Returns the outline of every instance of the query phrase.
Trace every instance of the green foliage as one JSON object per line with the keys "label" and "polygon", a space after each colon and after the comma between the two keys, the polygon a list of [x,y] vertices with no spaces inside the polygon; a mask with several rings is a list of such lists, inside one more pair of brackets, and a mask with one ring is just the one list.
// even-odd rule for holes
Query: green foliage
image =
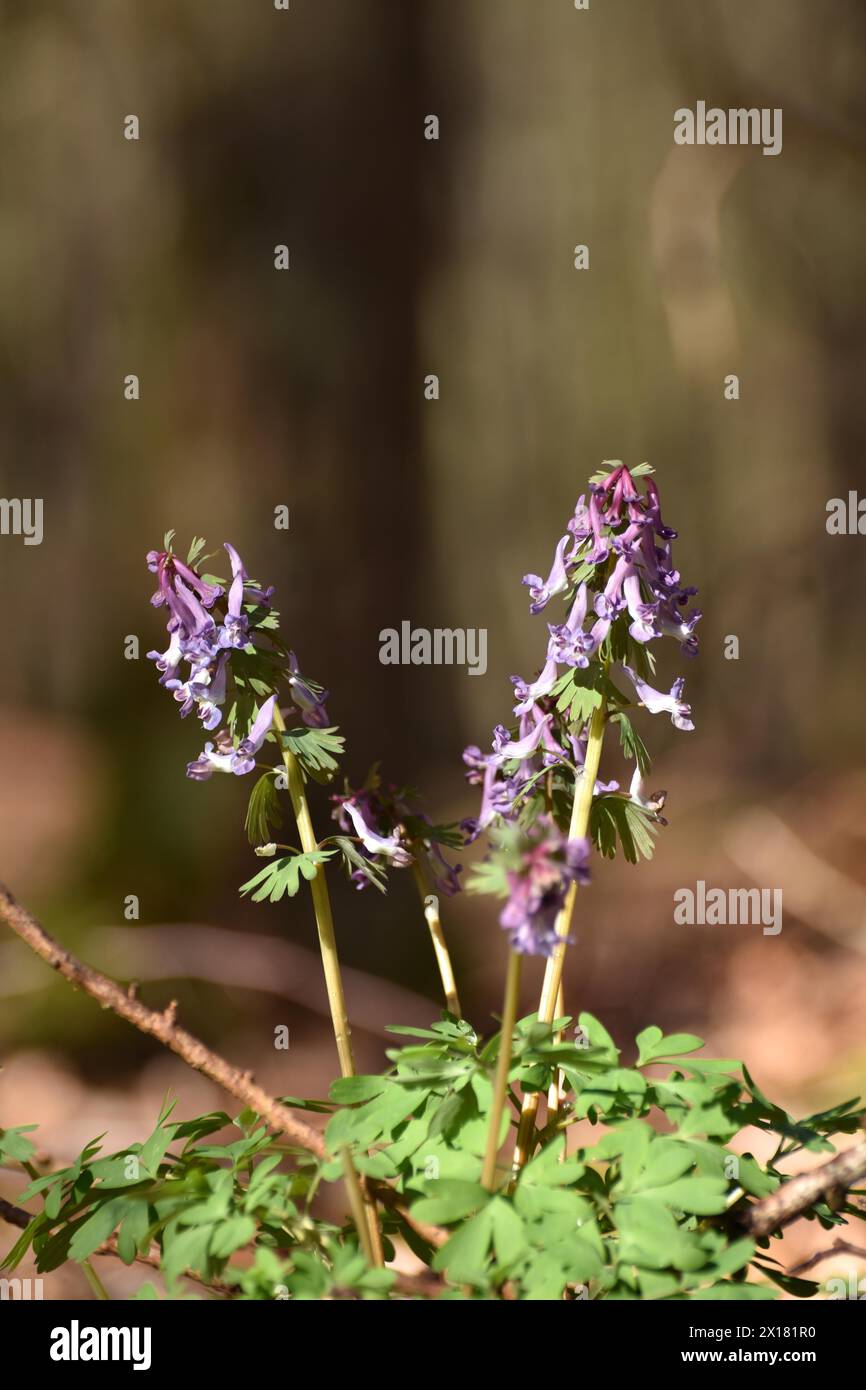
{"label": "green foliage", "polygon": [[341,854],[346,872],[349,877],[355,872],[360,872],[367,882],[384,894],[387,890],[387,875],[383,867],[374,860],[360,852],[355,841],[345,836],[333,836],[329,839],[337,848]]}
{"label": "green foliage", "polygon": [[[589,480],[591,484],[602,483],[613,470],[620,465],[621,460],[606,460],[601,465],[599,470],[591,476]],[[655,469],[646,462],[634,466],[630,466],[629,471],[633,478],[654,474]]]}
{"label": "green foliage", "polygon": [[561,714],[565,714],[573,731],[577,731],[591,716],[594,710],[601,705],[603,697],[602,675],[599,666],[592,666],[585,669],[571,666],[557,682],[551,693],[556,700],[555,710]]}
{"label": "green foliage", "polygon": [[250,893],[253,901],[262,901],[267,899],[274,904],[286,895],[295,896],[300,888],[300,876],[311,882],[316,876],[319,865],[325,862],[336,851],[330,850],[317,850],[283,856],[270,862],[239,889],[242,894]]}
{"label": "green foliage", "polygon": [[655,848],[653,837],[657,832],[657,815],[620,793],[609,793],[595,796],[592,803],[590,819],[590,835],[596,847],[605,857],[615,858],[618,843],[627,861],[632,864],[638,863],[640,858],[651,859]]}
{"label": "green foliage", "polygon": [[0,1131],[0,1161],[8,1160],[14,1163],[25,1164],[35,1151],[35,1144],[25,1136],[34,1130],[37,1126],[21,1126],[19,1127]]}
{"label": "green foliage", "polygon": [[271,830],[282,826],[282,817],[279,805],[279,798],[273,773],[269,771],[265,773],[256,781],[251,792],[245,821],[245,828],[250,845],[259,846],[272,841]]}
{"label": "green foliage", "polygon": [[[88,1257],[110,1239],[126,1264],[154,1251],[170,1297],[213,1296],[257,1300],[384,1299],[395,1293],[395,1273],[368,1266],[352,1226],[323,1216],[316,1202],[323,1187],[343,1182],[342,1152],[348,1149],[359,1172],[391,1188],[391,1200],[379,1206],[387,1259],[397,1236],[405,1240],[430,1270],[416,1296],[451,1299],[590,1300],[768,1299],[782,1289],[798,1298],[814,1296],[820,1285],[788,1275],[771,1254],[772,1237],[752,1240],[743,1219],[748,1206],[788,1181],[781,1162],[799,1151],[833,1152],[832,1136],[856,1131],[864,1112],[855,1099],[799,1120],[767,1098],[738,1060],[703,1058],[701,1038],[648,1027],[637,1036],[635,1063],[626,1062],[602,1024],[589,1013],[543,1025],[531,1014],[516,1026],[509,1081],[510,1112],[502,1117],[501,1143],[518,1120],[520,1092],[546,1091],[557,1073],[565,1077],[562,1105],[514,1184],[504,1162],[497,1191],[486,1191],[480,1178],[499,1037],[483,1042],[469,1023],[446,1014],[429,1028],[393,1028],[404,1043],[389,1050],[387,1073],[343,1078],[333,1083],[328,1102],[286,1099],[285,1103],[328,1114],[325,1159],[317,1160],[277,1140],[250,1110],[233,1119],[219,1111],[180,1124],[166,1105],[145,1142],[103,1157],[96,1138],[64,1169],[33,1178],[18,1196],[43,1206],[6,1255],[3,1268],[12,1269],[32,1250],[40,1274]],[[822,1199],[802,1214],[829,1229],[865,1213],[844,1196],[832,1210]],[[8,1163],[28,1164],[34,1149],[23,1128],[0,1133],[0,1151]],[[778,1140],[772,1158],[764,1165],[743,1149],[742,1131],[761,1129]],[[568,1145],[568,1130],[588,1120],[597,1132]],[[422,1233],[431,1225],[445,1232],[435,1248]],[[140,1298],[161,1297],[151,1280],[141,1282]],[[342,1192],[326,1204],[328,1212],[347,1206]],[[200,1282],[192,1287],[182,1282],[191,1271]]]}
{"label": "green foliage", "polygon": [[338,758],[343,755],[345,739],[338,734],[336,726],[325,729],[300,726],[282,733],[282,745],[295,755],[306,773],[314,780],[324,785],[330,783],[338,769]]}
{"label": "green foliage", "polygon": [[629,718],[623,712],[619,711],[609,716],[608,722],[617,726],[619,730],[623,754],[627,759],[636,760],[637,766],[642,776],[647,776],[651,769],[651,761],[644,741],[634,728]]}

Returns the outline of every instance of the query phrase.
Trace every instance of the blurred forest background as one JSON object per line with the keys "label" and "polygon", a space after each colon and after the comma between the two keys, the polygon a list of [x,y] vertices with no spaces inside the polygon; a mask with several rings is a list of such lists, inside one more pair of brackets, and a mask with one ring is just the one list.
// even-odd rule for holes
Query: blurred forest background
{"label": "blurred forest background", "polygon": [[[597,864],[567,968],[567,1004],[597,1013],[624,1047],[644,1024],[701,1033],[721,1055],[745,1056],[762,1086],[797,1111],[856,1095],[866,1069],[866,790],[863,538],[826,535],[826,501],[865,486],[866,12],[857,0],[592,0],[588,13],[560,0],[293,0],[286,14],[266,0],[6,0],[0,6],[0,494],[45,498],[44,544],[0,537],[3,620],[0,720],[0,876],[67,946],[162,1004],[177,996],[182,1020],[278,1093],[322,1094],[336,1069],[308,896],[270,907],[238,900],[237,888],[257,867],[241,831],[249,786],[229,777],[198,786],[183,776],[201,746],[196,721],[181,722],[143,653],[163,644],[144,555],[168,529],[236,543],[258,579],[276,584],[283,625],[306,670],[331,689],[330,714],[349,740],[345,771],[356,784],[379,757],[389,778],[419,786],[435,819],[459,819],[477,806],[459,755],[510,711],[509,674],[536,671],[547,635],[518,581],[526,571],[546,571],[575,499],[603,458],[654,464],[684,577],[700,587],[702,656],[685,671],[697,731],[643,719],[671,820],[651,865]],[[8,933],[0,932],[0,1124],[39,1122],[42,1142],[59,1161],[103,1129],[112,1148],[143,1137],[168,1086],[187,1115],[224,1102],[208,1083],[61,984]],[[386,900],[334,878],[335,914],[360,1067],[383,1065],[386,1022],[427,1024],[439,1008],[435,971],[411,878],[396,876]],[[483,1028],[498,1007],[505,947],[491,903],[462,896],[443,911],[468,1013]],[[784,109],[784,149],[675,147],[672,112],[697,102]],[[407,618],[416,625],[489,629],[489,671],[381,666],[378,632]],[[703,878],[711,886],[781,887],[785,928],[674,926],[671,895]],[[525,971],[524,1007],[533,1008],[540,968]],[[274,271],[275,244],[290,246],[291,271]],[[290,1027],[291,1051],[273,1051],[273,1028]],[[328,795],[314,791],[314,813],[325,834]],[[124,400],[126,374],[140,375],[141,400]],[[590,270],[573,269],[575,244],[590,246]],[[272,527],[277,504],[291,508],[289,532]],[[128,634],[140,637],[142,660],[123,659]],[[122,137],[128,113],[140,118],[139,142]],[[424,400],[427,374],[440,376],[440,400]],[[740,376],[740,400],[723,398],[727,374]],[[141,901],[140,921],[123,921],[128,894]],[[426,115],[440,117],[440,140],[424,140]],[[726,636],[739,636],[739,660],[724,659]]]}

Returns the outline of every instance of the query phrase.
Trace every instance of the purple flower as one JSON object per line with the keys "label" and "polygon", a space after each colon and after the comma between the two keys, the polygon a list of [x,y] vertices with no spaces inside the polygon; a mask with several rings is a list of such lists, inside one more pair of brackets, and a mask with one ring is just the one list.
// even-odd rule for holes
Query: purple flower
{"label": "purple flower", "polygon": [[226,728],[217,735],[216,744],[207,741],[204,749],[196,761],[187,764],[186,775],[191,779],[201,781],[209,779],[214,772],[234,773],[236,752],[231,736]]}
{"label": "purple flower", "polygon": [[568,618],[564,624],[547,624],[550,636],[548,644],[548,659],[574,667],[586,668],[589,663],[589,654],[592,649],[591,638],[583,630],[588,604],[588,591],[586,583],[582,583],[577,590]]}
{"label": "purple flower", "polygon": [[330,693],[325,690],[316,691],[300,674],[295,652],[289,652],[289,661],[291,674],[287,677],[293,700],[300,712],[303,722],[309,727],[327,728],[329,722],[325,703]]}
{"label": "purple flower", "polygon": [[476,745],[464,749],[463,758],[468,767],[467,780],[471,783],[482,783],[482,798],[478,816],[466,819],[460,824],[467,837],[467,843],[473,843],[486,828],[498,817],[506,821],[512,819],[515,813],[515,801],[525,782],[519,777],[504,778],[500,776],[500,769],[495,755],[482,755]]}
{"label": "purple flower", "polygon": [[636,768],[631,781],[629,791],[629,799],[640,807],[654,815],[656,820],[659,824],[664,825],[668,823],[660,813],[664,807],[667,795],[666,791],[662,790],[646,794],[644,788],[644,779],[640,768]]}
{"label": "purple flower", "polygon": [[[684,585],[672,559],[672,543],[677,533],[662,521],[658,489],[649,478],[643,495],[629,469],[621,462],[605,464],[606,472],[580,497],[558,546],[548,579],[529,573],[521,581],[530,587],[532,615],[545,610],[553,597],[573,593],[565,622],[549,621],[545,665],[531,683],[512,675],[517,733],[497,724],[489,755],[472,746],[463,753],[470,781],[481,784],[482,796],[478,817],[462,822],[471,840],[499,821],[508,825],[564,790],[561,774],[542,780],[543,773],[567,757],[578,767],[584,763],[588,718],[585,701],[570,698],[570,691],[557,703],[560,667],[594,668],[593,687],[616,699],[602,679],[611,660],[623,664],[642,704],[653,713],[667,712],[678,729],[692,730],[691,709],[683,698],[684,681],[678,678],[669,692],[656,690],[636,674],[638,648],[668,636],[676,637],[685,656],[696,655],[698,642],[695,630],[701,614],[687,607],[695,590]],[[620,793],[618,782],[595,780],[593,795]],[[639,784],[634,784],[632,799],[652,810]]]}
{"label": "purple flower", "polygon": [[676,637],[680,640],[681,649],[686,656],[691,657],[696,656],[698,651],[698,639],[693,630],[703,615],[700,610],[692,610],[689,614],[663,612],[660,618],[659,626],[662,633]]}
{"label": "purple flower", "polygon": [[542,815],[527,832],[527,847],[523,850],[519,867],[506,873],[510,898],[500,914],[500,924],[509,934],[512,949],[520,953],[550,956],[559,940],[555,929],[570,883],[589,883],[589,842],[585,839],[568,840],[548,817]]}
{"label": "purple flower", "polygon": [[400,844],[398,834],[381,835],[365,816],[364,812],[358,802],[350,798],[343,802],[343,807],[365,849],[371,856],[382,855],[398,867],[403,867],[412,862],[412,855]]}
{"label": "purple flower", "polygon": [[227,542],[223,545],[229,555],[233,577],[229,592],[226,616],[217,636],[217,646],[224,649],[240,649],[246,646],[249,640],[249,620],[243,611],[244,597],[244,587],[247,577],[242,560],[233,546]]}
{"label": "purple flower", "polygon": [[634,687],[640,702],[652,713],[666,712],[670,714],[672,722],[678,729],[689,731],[695,729],[690,717],[692,708],[681,699],[685,681],[681,676],[675,680],[670,692],[666,694],[655,689],[642,679],[627,665],[623,664],[623,668]]}
{"label": "purple flower", "polygon": [[276,703],[276,696],[272,695],[263,703],[247,737],[240,741],[236,749],[227,730],[222,730],[215,743],[206,743],[204,751],[197,760],[187,765],[187,776],[195,780],[207,780],[215,770],[240,776],[252,771],[257,763],[255,758],[273,724],[273,714]]}
{"label": "purple flower", "polygon": [[592,488],[591,493],[588,514],[594,545],[591,553],[588,558],[588,563],[596,565],[606,560],[609,554],[610,546],[603,534],[603,527],[604,523],[598,500],[598,489]]}
{"label": "purple flower", "polygon": [[531,712],[535,705],[536,701],[549,695],[556,683],[558,676],[557,661],[550,656],[544,668],[537,680],[528,686],[520,677],[512,676],[511,680],[514,686],[514,694],[518,697],[518,702],[513,711],[515,715],[522,715]]}
{"label": "purple flower", "polygon": [[170,551],[161,552],[151,551],[147,556],[148,569],[157,574],[158,587],[151,600],[154,606],[167,606],[171,616],[168,630],[180,629],[181,638],[196,637],[214,629],[213,619],[207,611],[223,591],[220,585],[210,585]]}
{"label": "purple flower", "polygon": [[170,635],[169,647],[163,653],[153,650],[147,653],[147,659],[154,660],[157,668],[162,673],[159,684],[166,685],[175,678],[183,658],[182,642],[179,628],[175,628]]}
{"label": "purple flower", "polygon": [[463,865],[451,865],[445,858],[438,843],[434,841],[425,842],[430,870],[436,890],[448,896],[452,896],[459,892],[461,888],[459,876],[463,869]]}
{"label": "purple flower", "polygon": [[565,553],[566,549],[573,546],[573,537],[568,532],[558,543],[552,568],[546,582],[538,575],[528,574],[523,577],[522,583],[530,587],[530,613],[535,614],[540,613],[553,596],[566,591],[569,586]]}
{"label": "purple flower", "polygon": [[493,760],[500,764],[511,759],[524,761],[536,752],[550,725],[553,715],[546,715],[540,719],[530,731],[517,740],[512,740],[508,730],[499,724],[494,731],[493,747],[494,749]]}

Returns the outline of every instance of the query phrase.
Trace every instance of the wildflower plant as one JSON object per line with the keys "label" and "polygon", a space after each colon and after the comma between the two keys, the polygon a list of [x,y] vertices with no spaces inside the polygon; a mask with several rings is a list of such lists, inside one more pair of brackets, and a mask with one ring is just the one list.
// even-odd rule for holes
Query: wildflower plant
{"label": "wildflower plant", "polygon": [[[599,857],[649,858],[664,825],[665,793],[652,790],[644,716],[664,714],[685,734],[694,728],[680,667],[697,655],[695,591],[681,581],[651,468],[612,463],[593,476],[557,544],[548,576],[525,575],[532,614],[546,632],[535,676],[513,678],[513,704],[485,751],[473,744],[462,755],[479,804],[461,827],[430,820],[416,791],[384,780],[377,766],[358,784],[338,777],[345,744],[327,712],[328,692],[305,673],[282,638],[272,590],[250,579],[234,546],[224,545],[230,573],[211,574],[201,540],[180,560],[171,534],[147,558],[167,621],[167,647],[149,654],[183,718],[195,714],[208,738],[186,772],[196,782],[220,773],[252,779],[245,823],[252,851],[265,862],[240,888],[256,902],[277,904],[309,885],[341,1072],[324,1101],[269,1097],[200,1043],[62,951],[9,895],[0,894],[2,915],[30,945],[97,998],[216,1079],[245,1106],[178,1122],[166,1105],[146,1141],[104,1157],[95,1140],[66,1168],[42,1173],[26,1129],[0,1131],[0,1159],[27,1173],[20,1199],[40,1202],[3,1262],[11,1270],[31,1248],[41,1273],[78,1260],[99,1297],[106,1292],[92,1260],[99,1252],[158,1265],[171,1298],[194,1286],[226,1299],[747,1299],[814,1295],[820,1284],[788,1274],[771,1251],[786,1222],[800,1216],[830,1231],[865,1213],[855,1200],[866,1165],[858,1146],[832,1158],[806,1188],[782,1166],[800,1153],[834,1154],[833,1137],[854,1134],[864,1119],[857,1098],[799,1120],[768,1099],[740,1060],[703,1058],[700,1037],[645,1027],[628,1058],[596,1017],[564,1007],[563,963],[580,934],[581,903]],[[327,879],[339,863],[358,890],[385,893],[394,874],[408,872],[416,882],[447,1005],[428,1029],[396,1026],[382,1075],[356,1075]],[[467,876],[454,855],[476,845],[468,890],[490,897],[507,963],[501,1027],[486,1039],[463,1014],[438,908]],[[536,955],[544,963],[538,1007],[519,1019],[520,969]],[[328,1183],[343,1186],[345,1222],[324,1217],[318,1198]],[[761,1131],[776,1142],[764,1163],[746,1148],[744,1131]],[[315,831],[307,789],[324,785],[325,834]],[[405,1273],[405,1247],[421,1261],[422,1273]],[[605,750],[618,762],[601,773]]]}

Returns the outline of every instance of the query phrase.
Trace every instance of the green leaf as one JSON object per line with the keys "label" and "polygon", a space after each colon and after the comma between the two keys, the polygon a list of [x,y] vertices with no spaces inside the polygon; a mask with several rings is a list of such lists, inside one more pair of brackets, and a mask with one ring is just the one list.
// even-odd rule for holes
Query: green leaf
{"label": "green leaf", "polygon": [[365,1101],[381,1094],[387,1089],[389,1083],[386,1078],[374,1075],[357,1075],[340,1078],[332,1083],[329,1090],[329,1098],[338,1104],[349,1105]]}
{"label": "green leaf", "polygon": [[509,890],[506,866],[500,861],[493,859],[489,859],[472,866],[471,873],[466,886],[471,893],[489,894],[502,898],[508,896]]}
{"label": "green leaf", "polygon": [[33,1142],[25,1137],[26,1133],[31,1132],[36,1129],[37,1125],[27,1125],[0,1131],[0,1155],[4,1155],[16,1162],[21,1163],[28,1161],[35,1150]]}
{"label": "green leaf", "polygon": [[250,795],[245,821],[245,829],[250,845],[257,846],[269,843],[273,838],[271,831],[282,826],[282,817],[279,805],[279,798],[272,772],[266,772],[255,783]]}
{"label": "green leaf", "polygon": [[127,1203],[127,1211],[118,1229],[117,1242],[118,1254],[126,1265],[131,1265],[134,1261],[136,1254],[143,1249],[150,1227],[149,1205],[145,1200],[133,1200]]}
{"label": "green leaf", "polygon": [[300,884],[300,875],[311,882],[316,876],[318,866],[326,861],[335,851],[316,850],[287,856],[271,861],[238,890],[243,894],[250,892],[253,901],[262,901],[267,898],[273,903],[279,901],[284,895],[293,896],[297,894]]}
{"label": "green leaf", "polygon": [[360,872],[368,883],[385,895],[387,888],[387,875],[383,868],[374,860],[362,854],[355,843],[349,837],[335,836],[330,838],[337,847],[342,856],[347,876],[351,879],[353,872]]}
{"label": "green leaf", "polygon": [[345,739],[338,734],[337,726],[325,729],[298,727],[283,732],[281,736],[282,746],[294,754],[307,774],[318,782],[325,785],[332,781],[339,765],[337,760],[344,752]]}
{"label": "green leaf", "polygon": [[446,1271],[453,1282],[481,1284],[485,1282],[487,1258],[493,1235],[493,1227],[490,1207],[489,1206],[459,1228],[437,1252],[431,1266],[438,1271]]}
{"label": "green leaf", "polygon": [[128,1210],[127,1198],[114,1198],[97,1207],[90,1216],[74,1227],[74,1231],[69,1244],[69,1258],[78,1261],[86,1259],[113,1233],[116,1227]]}
{"label": "green leaf", "polygon": [[691,1034],[673,1034],[666,1037],[662,1034],[662,1030],[654,1026],[643,1030],[636,1039],[639,1050],[637,1066],[643,1066],[660,1059],[664,1060],[701,1049],[705,1045],[703,1039]]}
{"label": "green leaf", "polygon": [[624,856],[629,863],[636,864],[640,858],[651,859],[655,848],[653,838],[658,828],[657,818],[637,803],[619,793],[607,793],[593,798],[590,819],[590,834],[599,852],[606,857],[615,858],[618,841],[621,846]]}
{"label": "green leaf", "polygon": [[213,1226],[191,1226],[178,1231],[177,1227],[169,1225],[163,1235],[163,1254],[161,1266],[168,1283],[172,1283],[189,1268],[206,1277],[208,1272],[208,1251],[213,1231]]}
{"label": "green leaf", "polygon": [[714,1178],[685,1177],[662,1186],[641,1188],[640,1197],[690,1214],[701,1215],[716,1215],[725,1211],[727,1204],[727,1184]]}
{"label": "green leaf", "polygon": [[796,1298],[809,1298],[815,1296],[819,1291],[821,1286],[817,1282],[790,1275],[768,1263],[759,1260],[755,1262],[755,1267],[787,1293]]}
{"label": "green leaf", "polygon": [[499,1266],[510,1266],[527,1248],[527,1235],[524,1223],[512,1204],[500,1196],[496,1196],[490,1203],[488,1210],[492,1228],[492,1240]]}
{"label": "green leaf", "polygon": [[692,1270],[701,1268],[705,1262],[705,1255],[696,1236],[678,1226],[673,1214],[666,1205],[641,1196],[625,1198],[614,1207],[614,1218],[620,1232],[620,1258],[627,1264],[635,1264],[658,1270],[665,1269]]}
{"label": "green leaf", "polygon": [[450,1224],[482,1208],[489,1199],[489,1193],[477,1183],[450,1179],[440,1179],[426,1183],[425,1189],[428,1195],[413,1204],[410,1214],[418,1219],[433,1224]]}
{"label": "green leaf", "polygon": [[236,1215],[222,1222],[213,1228],[213,1233],[209,1247],[209,1253],[216,1259],[227,1258],[236,1250],[249,1243],[253,1238],[257,1228],[255,1220],[250,1216]]}
{"label": "green leaf", "polygon": [[635,760],[642,777],[647,776],[651,770],[651,761],[644,741],[635,729],[627,715],[620,711],[611,716],[608,722],[618,724],[623,753],[626,758]]}
{"label": "green leaf", "polygon": [[568,1185],[576,1181],[583,1171],[583,1165],[576,1158],[564,1158],[566,1143],[565,1135],[561,1135],[543,1147],[538,1154],[527,1163],[521,1172],[518,1188],[553,1187]]}
{"label": "green leaf", "polygon": [[428,1093],[426,1089],[415,1086],[402,1085],[382,1077],[382,1089],[374,1096],[356,1108],[343,1109],[331,1118],[326,1130],[326,1139],[330,1152],[335,1153],[345,1144],[354,1144],[362,1148],[368,1148],[381,1138],[390,1138],[396,1128],[425,1101]]}

